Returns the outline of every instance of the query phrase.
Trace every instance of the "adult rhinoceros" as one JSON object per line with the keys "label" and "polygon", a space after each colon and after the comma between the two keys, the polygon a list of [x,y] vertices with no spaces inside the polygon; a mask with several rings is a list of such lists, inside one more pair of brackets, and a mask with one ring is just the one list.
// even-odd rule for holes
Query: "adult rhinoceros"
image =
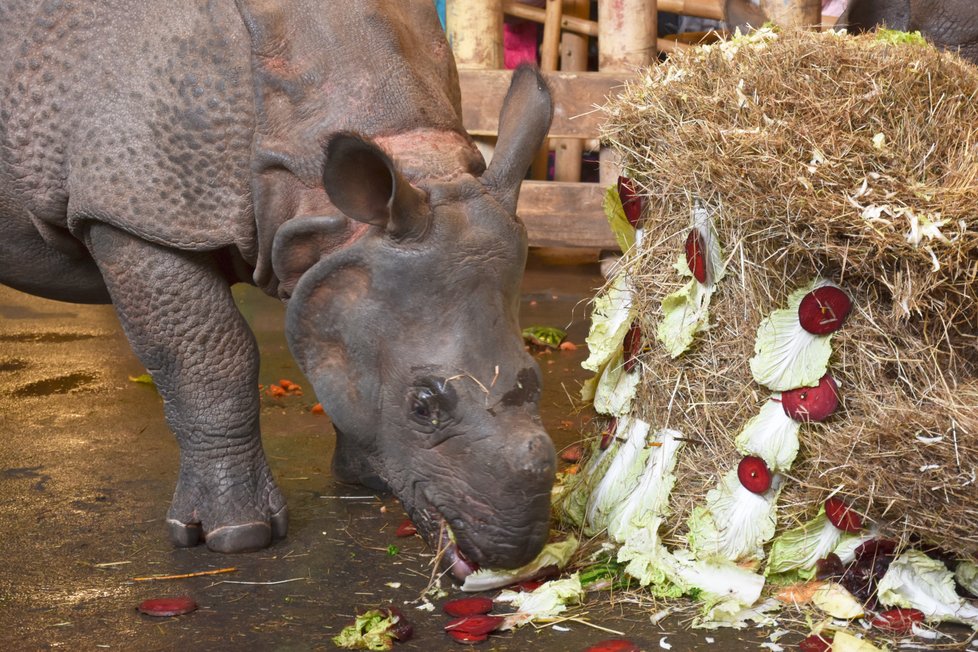
{"label": "adult rhinoceros", "polygon": [[430,542],[450,526],[464,559],[512,568],[538,553],[546,538],[555,451],[538,418],[539,370],[523,348],[517,321],[519,283],[527,249],[525,230],[514,213],[521,180],[550,123],[551,96],[537,72],[517,70],[502,112],[498,147],[489,169],[462,127],[457,72],[431,0],[167,0],[7,0],[0,9],[0,283],[66,302],[112,302],[135,353],[149,370],[164,400],[165,415],[181,446],[180,474],[166,522],[176,545],[205,544],[220,552],[255,550],[287,532],[287,507],[263,456],[259,429],[258,356],[255,340],[231,297],[231,284],[250,282],[288,302],[286,332],[294,355],[335,424],[338,439],[334,465],[338,478],[391,488]]}

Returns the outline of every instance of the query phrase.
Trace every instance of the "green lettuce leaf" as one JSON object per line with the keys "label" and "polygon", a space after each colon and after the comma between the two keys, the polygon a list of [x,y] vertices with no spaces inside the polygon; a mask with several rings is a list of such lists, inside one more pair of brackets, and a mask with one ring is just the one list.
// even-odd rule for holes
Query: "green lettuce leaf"
{"label": "green lettuce leaf", "polygon": [[626,371],[624,367],[624,353],[619,350],[615,356],[606,364],[598,377],[598,381],[594,389],[592,400],[595,411],[600,414],[621,417],[627,415],[631,410],[631,406],[636,393],[641,376],[637,370]]}
{"label": "green lettuce leaf", "polygon": [[709,327],[709,317],[708,306],[713,291],[692,278],[683,288],[666,296],[662,302],[663,316],[657,327],[656,339],[661,342],[672,358],[676,358],[690,348],[697,333],[704,331]]}
{"label": "green lettuce leaf", "polygon": [[779,535],[772,544],[769,555],[765,575],[770,576],[795,571],[800,578],[807,580],[814,576],[816,562],[834,550],[842,539],[843,531],[832,525],[825,513],[824,505],[814,519]]}
{"label": "green lettuce leaf", "polygon": [[622,343],[635,317],[635,312],[626,273],[619,273],[605,289],[594,299],[591,315],[591,326],[586,340],[589,350],[589,357],[582,363],[582,367],[591,371],[600,372],[604,367],[616,354],[621,352]]}
{"label": "green lettuce leaf", "polygon": [[636,230],[628,221],[616,186],[610,186],[605,193],[603,204],[604,212],[614,235],[622,252],[626,252],[635,245]]}
{"label": "green lettuce leaf", "polygon": [[760,412],[748,421],[736,439],[737,450],[744,455],[753,455],[763,459],[772,472],[789,470],[799,450],[799,441],[798,434],[801,424],[791,418],[786,414],[780,401],[771,398],[762,406]]}
{"label": "green lettuce leaf", "polygon": [[737,469],[731,469],[725,475],[717,487],[707,493],[705,503],[694,508],[688,522],[688,537],[690,549],[701,559],[721,558],[733,561],[764,558],[763,545],[774,536],[776,527],[776,504],[780,489],[777,482],[764,494],[756,494],[743,487],[738,478]]}
{"label": "green lettuce leaf", "polygon": [[570,534],[565,541],[547,544],[536,558],[527,564],[519,568],[510,570],[482,568],[467,576],[460,589],[465,592],[474,592],[485,591],[513,584],[530,578],[536,575],[544,568],[548,566],[555,566],[559,569],[564,569],[579,545],[577,538]]}
{"label": "green lettuce leaf", "polygon": [[655,596],[676,598],[685,594],[689,587],[678,585],[672,579],[678,577],[674,558],[661,542],[658,532],[663,519],[658,516],[652,516],[640,526],[632,531],[618,552],[617,561],[625,565],[624,572],[638,580],[641,586],[647,587]]}
{"label": "green lettuce leaf", "polygon": [[336,636],[331,639],[337,647],[348,649],[360,649],[381,651],[386,650],[392,650],[394,637],[389,632],[390,628],[398,621],[398,616],[392,614],[386,615],[379,610],[370,610],[356,617],[354,624],[346,627]]}
{"label": "green lettuce leaf", "polygon": [[955,622],[978,628],[978,607],[969,603],[956,593],[954,577],[943,562],[931,558],[922,552],[909,549],[894,560],[878,583],[878,599],[883,605],[916,609],[922,612],[928,621]]}
{"label": "green lettuce leaf", "polygon": [[495,598],[493,602],[509,602],[516,608],[516,613],[507,617],[502,629],[512,629],[536,620],[544,620],[556,618],[570,606],[580,604],[586,595],[577,572],[567,578],[548,581],[531,592],[504,590]]}
{"label": "green lettuce leaf", "polygon": [[637,486],[650,451],[646,444],[650,425],[640,419],[626,416],[619,418],[617,436],[623,439],[620,447],[590,496],[586,510],[585,534],[593,535],[607,529],[610,516],[616,507],[630,496]]}
{"label": "green lettuce leaf", "polygon": [[831,352],[831,335],[813,335],[802,328],[798,318],[798,309],[803,297],[817,285],[813,283],[789,295],[788,308],[773,311],[759,326],[755,343],[755,354],[750,361],[751,370],[755,381],[773,391],[782,391],[808,386],[816,386],[826,372]]}
{"label": "green lettuce leaf", "polygon": [[683,444],[682,435],[679,431],[666,429],[658,432],[652,438],[644,469],[636,487],[626,499],[613,508],[609,518],[608,531],[611,538],[620,543],[625,543],[635,530],[646,527],[659,517],[667,515],[669,499],[676,478],[673,474],[677,460],[677,453]]}

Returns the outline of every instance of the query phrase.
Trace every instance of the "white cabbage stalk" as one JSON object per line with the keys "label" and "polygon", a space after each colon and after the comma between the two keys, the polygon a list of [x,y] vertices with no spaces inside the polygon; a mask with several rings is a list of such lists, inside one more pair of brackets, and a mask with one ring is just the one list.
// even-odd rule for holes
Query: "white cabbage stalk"
{"label": "white cabbage stalk", "polygon": [[[608,467],[616,455],[621,445],[619,438],[615,435],[603,451],[600,447],[600,438],[595,438],[588,460],[571,482],[570,488],[563,492],[557,505],[562,518],[578,527],[584,526],[586,518],[586,507],[594,490],[604,477]],[[619,420],[619,429],[623,424]]]}
{"label": "white cabbage stalk", "polygon": [[634,491],[644,468],[649,451],[646,445],[650,425],[641,419],[630,417],[621,417],[618,422],[617,436],[624,440],[605,472],[590,495],[586,509],[585,532],[591,535],[606,529],[611,512]]}
{"label": "white cabbage stalk", "polygon": [[831,352],[831,335],[814,335],[803,329],[798,318],[798,308],[804,296],[815,288],[825,285],[827,281],[817,281],[790,294],[787,308],[774,311],[759,325],[755,343],[755,354],[750,361],[751,370],[755,381],[773,391],[782,391],[809,386],[816,386],[826,372]]}
{"label": "white cabbage stalk", "polygon": [[799,441],[798,434],[801,424],[787,415],[778,397],[769,399],[761,408],[760,412],[748,421],[736,439],[737,450],[744,455],[751,455],[762,458],[773,473],[790,469],[799,449]]}
{"label": "white cabbage stalk", "polygon": [[561,570],[565,567],[578,547],[578,539],[571,534],[565,541],[547,544],[535,559],[520,568],[509,570],[482,568],[467,576],[460,588],[465,592],[474,592],[485,591],[513,584],[534,577],[544,568],[548,566],[555,566]]}
{"label": "white cabbage stalk", "polygon": [[626,274],[622,271],[618,273],[604,292],[595,297],[592,309],[590,330],[586,340],[590,356],[581,364],[584,368],[598,373],[620,351],[625,337],[635,317],[635,310]]}
{"label": "white cabbage stalk", "polygon": [[715,620],[723,614],[730,616],[755,605],[759,598],[765,583],[765,578],[728,560],[722,559],[698,560],[687,550],[673,552],[674,583],[688,589],[697,589],[700,593],[700,599],[706,603],[705,615],[708,620]]}
{"label": "white cabbage stalk", "polygon": [[783,533],[775,539],[770,550],[765,574],[769,576],[795,571],[804,579],[810,579],[815,573],[815,563],[836,548],[843,537],[843,531],[833,525],[827,517],[823,506],[816,517],[810,521]]}
{"label": "white cabbage stalk", "polygon": [[780,487],[777,478],[771,488],[763,494],[755,494],[747,489],[740,483],[736,469],[731,469],[725,475],[718,486],[707,493],[705,504],[694,508],[688,522],[690,547],[698,558],[705,559],[717,557],[733,561],[764,558],[763,545],[774,536],[776,527],[776,504]]}
{"label": "white cabbage stalk", "polygon": [[675,481],[674,471],[677,460],[677,453],[683,444],[682,433],[674,430],[666,429],[659,432],[653,437],[644,469],[636,487],[626,499],[614,508],[609,518],[608,532],[612,539],[620,543],[625,543],[636,529],[645,527],[658,517],[667,515],[669,498]]}
{"label": "white cabbage stalk", "polygon": [[878,583],[878,599],[883,605],[918,609],[923,613],[928,621],[957,622],[978,628],[978,608],[965,600],[956,593],[954,577],[942,561],[932,559],[920,551],[908,550],[894,560]]}

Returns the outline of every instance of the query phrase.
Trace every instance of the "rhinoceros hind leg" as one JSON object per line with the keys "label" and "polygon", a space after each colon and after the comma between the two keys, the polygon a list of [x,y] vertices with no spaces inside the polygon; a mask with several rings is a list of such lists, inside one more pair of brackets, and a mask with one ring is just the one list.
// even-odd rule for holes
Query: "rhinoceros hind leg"
{"label": "rhinoceros hind leg", "polygon": [[211,550],[223,552],[244,552],[266,547],[274,537],[286,535],[287,509],[263,453],[259,427],[258,352],[254,336],[236,306],[227,282],[208,253],[175,250],[149,243],[107,225],[95,223],[88,227],[86,242],[99,266],[132,349],[149,371],[163,399],[165,416],[180,445],[180,472],[167,520],[172,540],[177,546],[191,546],[203,539]]}

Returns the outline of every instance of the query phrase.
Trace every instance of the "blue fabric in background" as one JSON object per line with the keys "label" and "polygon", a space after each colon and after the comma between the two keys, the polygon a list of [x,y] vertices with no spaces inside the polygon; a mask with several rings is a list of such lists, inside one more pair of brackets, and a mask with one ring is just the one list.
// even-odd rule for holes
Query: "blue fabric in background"
{"label": "blue fabric in background", "polygon": [[443,28],[445,27],[446,21],[446,0],[435,0],[435,4]]}

